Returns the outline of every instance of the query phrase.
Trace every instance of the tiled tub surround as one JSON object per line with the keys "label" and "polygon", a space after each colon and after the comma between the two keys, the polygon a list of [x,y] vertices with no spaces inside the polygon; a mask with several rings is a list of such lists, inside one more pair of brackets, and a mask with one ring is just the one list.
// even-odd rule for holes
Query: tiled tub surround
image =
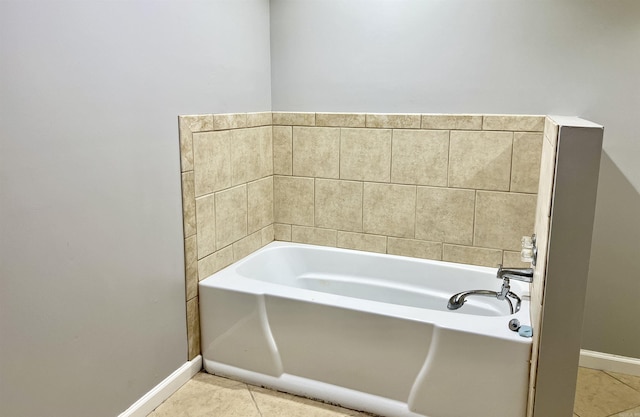
{"label": "tiled tub surround", "polygon": [[543,116],[377,114],[273,113],[274,201],[275,239],[496,267],[500,262],[514,266],[519,265],[520,237],[532,233],[534,220],[544,122]]}
{"label": "tiled tub surround", "polygon": [[188,116],[179,117],[184,221],[186,289],[189,350],[189,360],[200,353],[199,336],[197,282],[274,240],[291,241],[479,265],[495,266],[499,263],[519,266],[520,237],[533,231],[544,123],[544,116],[320,113],[266,112]]}
{"label": "tiled tub surround", "polygon": [[189,361],[200,353],[200,339],[197,285],[198,281],[258,249],[273,240],[273,170],[271,113],[259,113],[189,116],[181,116],[179,120],[182,177],[187,323]]}

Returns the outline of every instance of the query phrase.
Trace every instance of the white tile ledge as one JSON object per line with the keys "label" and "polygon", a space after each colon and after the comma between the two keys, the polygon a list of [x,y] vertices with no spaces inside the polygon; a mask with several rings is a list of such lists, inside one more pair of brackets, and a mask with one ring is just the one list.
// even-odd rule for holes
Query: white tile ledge
{"label": "white tile ledge", "polygon": [[161,404],[202,369],[202,358],[200,355],[192,360],[187,362],[162,381],[148,392],[117,417],[145,417]]}

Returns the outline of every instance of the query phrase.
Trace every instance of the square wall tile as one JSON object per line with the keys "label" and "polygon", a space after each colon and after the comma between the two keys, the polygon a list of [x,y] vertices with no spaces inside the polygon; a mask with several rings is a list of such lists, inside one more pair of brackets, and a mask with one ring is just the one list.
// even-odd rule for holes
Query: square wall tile
{"label": "square wall tile", "polygon": [[315,113],[295,112],[273,112],[272,115],[274,125],[280,125],[303,126],[315,126]]}
{"label": "square wall tile", "polygon": [[542,132],[544,128],[545,116],[529,115],[485,115],[483,119],[483,129],[486,130],[521,131],[525,131]]}
{"label": "square wall tile", "polygon": [[474,247],[443,244],[443,261],[481,266],[496,267],[502,262],[502,251],[500,250]]}
{"label": "square wall tile", "polygon": [[185,272],[186,301],[198,295],[198,275],[197,264],[198,260],[197,255],[197,247],[196,236],[194,235],[184,240]]}
{"label": "square wall tile", "polygon": [[188,360],[191,360],[200,354],[200,335],[199,312],[198,296],[186,302],[187,312],[187,326],[188,348]]}
{"label": "square wall tile", "polygon": [[281,223],[314,226],[314,178],[274,176],[274,218],[276,223]]}
{"label": "square wall tile", "polygon": [[272,125],[272,112],[255,112],[253,113],[247,113],[247,127],[268,126]]}
{"label": "square wall tile", "polygon": [[262,247],[262,235],[261,231],[258,231],[249,235],[242,239],[236,242],[232,246],[233,250],[234,262],[239,260],[254,252]]}
{"label": "square wall tile", "polygon": [[389,182],[390,178],[391,158],[391,139],[392,131],[388,129],[352,129],[347,128],[341,129],[340,150],[340,178],[345,179],[367,181]]}
{"label": "square wall tile", "polygon": [[405,130],[393,129],[392,147],[391,182],[396,183],[447,186],[447,175],[449,144],[449,132],[434,130]]}
{"label": "square wall tile", "polygon": [[541,155],[543,137],[542,133],[529,133],[515,132],[514,137],[512,162],[511,185],[510,190],[515,192],[532,193],[537,193],[539,179]]}
{"label": "square wall tile", "polygon": [[221,248],[230,244],[246,236],[247,234],[247,185],[243,185],[215,193],[215,197],[216,239],[216,247]]}
{"label": "square wall tile", "polygon": [[348,231],[362,231],[362,204],[363,182],[337,180],[315,179],[315,225],[319,227],[336,229]]}
{"label": "square wall tile", "polygon": [[273,176],[270,176],[247,184],[248,212],[248,233],[252,233],[265,227],[273,222]]}
{"label": "square wall tile", "polygon": [[316,113],[316,126],[339,127],[365,127],[365,113]]}
{"label": "square wall tile", "polygon": [[234,262],[232,246],[231,244],[198,261],[198,277],[199,281],[204,279],[224,268]]}
{"label": "square wall tile", "polygon": [[214,130],[219,130],[232,129],[243,128],[247,127],[247,113],[228,113],[226,114],[213,114],[213,124]]}
{"label": "square wall tile", "polygon": [[339,178],[339,171],[340,128],[318,127],[293,127],[293,175],[298,176],[302,176],[328,178]]}
{"label": "square wall tile", "polygon": [[298,226],[292,225],[292,242],[326,246],[335,247],[337,238],[337,230],[310,227]]}
{"label": "square wall tile", "polygon": [[209,194],[209,195],[197,198],[195,202],[196,206],[197,241],[197,258],[200,259],[214,252],[216,248],[216,220],[215,211],[214,194]]}
{"label": "square wall tile", "polygon": [[530,237],[534,230],[534,222],[537,199],[536,195],[477,191],[475,228],[474,235],[474,245],[485,247],[517,251],[521,249],[521,238],[526,235]]}
{"label": "square wall tile", "polygon": [[337,236],[337,247],[356,250],[380,253],[386,253],[387,238],[386,236],[367,234],[348,232],[338,231]]}
{"label": "square wall tile", "polygon": [[193,133],[194,167],[195,195],[199,196],[207,194],[229,187],[231,183],[230,131],[223,131],[219,132]]}
{"label": "square wall tile", "polygon": [[363,210],[363,232],[390,236],[407,237],[413,238],[415,234],[415,221],[416,187],[407,185],[382,184],[374,183],[364,183]]}
{"label": "square wall tile", "polygon": [[268,126],[266,127],[261,127],[233,130],[229,131],[231,136],[231,185],[236,185],[259,179],[273,174],[272,137],[272,128]]}
{"label": "square wall tile", "polygon": [[474,190],[453,189],[430,187],[418,187],[417,191],[416,214],[416,238],[431,241],[464,244],[471,245],[473,241],[475,194]]}
{"label": "square wall tile", "polygon": [[522,262],[520,252],[510,251],[503,251],[503,258],[502,265],[506,267],[531,268],[531,262]]}
{"label": "square wall tile", "polygon": [[293,151],[292,136],[292,126],[273,126],[273,164],[274,174],[279,175],[292,175],[293,156],[292,155]]}
{"label": "square wall tile", "polygon": [[482,115],[447,114],[423,114],[421,128],[426,129],[462,130],[482,130]]}
{"label": "square wall tile", "polygon": [[508,191],[510,183],[513,132],[457,131],[451,131],[450,140],[449,169],[449,187]]}
{"label": "square wall tile", "polygon": [[179,125],[179,139],[180,145],[181,167],[181,172],[193,170],[193,155],[192,132],[208,131],[213,130],[213,115],[186,115],[178,117]]}
{"label": "square wall tile", "polygon": [[184,237],[195,235],[196,231],[195,204],[194,171],[188,171],[181,174],[182,192],[183,222],[183,229]]}
{"label": "square wall tile", "polygon": [[203,115],[185,115],[179,116],[179,123],[181,127],[192,132],[196,132],[209,131],[213,130],[213,114],[205,114]]}
{"label": "square wall tile", "polygon": [[388,237],[388,246],[387,251],[389,254],[419,258],[438,260],[442,260],[442,243],[410,239],[403,239]]}
{"label": "square wall tile", "polygon": [[274,224],[272,223],[262,229],[261,230],[261,234],[262,246],[266,245],[274,241]]}
{"label": "square wall tile", "polygon": [[419,129],[421,125],[421,114],[366,114],[366,127],[377,128],[406,128]]}
{"label": "square wall tile", "polygon": [[182,116],[179,119],[179,138],[180,158],[181,172],[189,171],[193,171],[193,151],[192,132],[189,128],[187,124],[182,120]]}
{"label": "square wall tile", "polygon": [[277,241],[285,241],[290,242],[291,240],[291,230],[292,226],[288,224],[284,224],[274,223],[274,239]]}

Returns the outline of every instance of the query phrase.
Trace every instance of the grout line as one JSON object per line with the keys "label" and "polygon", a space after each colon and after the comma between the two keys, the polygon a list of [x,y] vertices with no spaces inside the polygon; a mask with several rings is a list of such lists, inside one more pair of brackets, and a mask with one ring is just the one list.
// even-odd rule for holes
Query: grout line
{"label": "grout line", "polygon": [[317,179],[313,177],[313,203],[312,207],[313,211],[313,222],[312,227],[316,227],[316,181]]}
{"label": "grout line", "polygon": [[[606,373],[606,374],[623,384],[637,392],[640,392],[640,391],[613,375],[608,371],[606,371],[602,370],[602,372]],[[632,376],[634,375],[629,375]]]}
{"label": "grout line", "polygon": [[446,187],[450,187],[449,180],[449,175],[451,152],[451,130],[449,130],[448,133],[447,157],[446,178]]}
{"label": "grout line", "polygon": [[313,223],[312,227],[317,227],[317,222],[316,218],[317,214],[316,205],[316,197],[317,199],[316,192],[317,186],[316,186],[318,178],[312,176],[313,182]]}
{"label": "grout line", "polygon": [[271,124],[272,144],[271,142],[272,160],[272,171],[271,175],[274,175],[275,167],[276,163],[275,148],[275,143],[274,136],[275,138],[274,131],[274,126],[272,125]]}
{"label": "grout line", "polygon": [[390,148],[389,151],[390,156],[389,175],[389,183],[391,184],[393,183],[392,179],[393,165],[393,151],[394,137],[395,129],[392,129],[391,132]]}
{"label": "grout line", "polygon": [[413,234],[413,239],[416,239],[417,219],[417,203],[418,197],[417,193],[418,189],[418,186],[414,186],[415,190],[414,201],[414,215]]}
{"label": "grout line", "polygon": [[342,179],[341,176],[341,165],[342,137],[342,127],[340,127],[339,129],[339,133],[338,140],[339,138],[338,147],[338,180]]}
{"label": "grout line", "polygon": [[475,246],[475,232],[476,226],[477,208],[478,190],[473,190],[475,191],[474,196],[474,208],[472,230],[472,241],[471,246]]}
{"label": "grout line", "polygon": [[263,417],[263,415],[259,407],[251,389],[250,388],[248,384],[245,384],[245,386],[250,395],[251,398],[260,416],[261,417]]}
{"label": "grout line", "polygon": [[[361,218],[360,227],[362,231],[362,233],[365,233],[364,228],[364,181],[360,181],[361,189]],[[385,241],[385,245],[386,247],[386,243]]]}
{"label": "grout line", "polygon": [[510,161],[509,182],[509,192],[511,192],[513,187],[513,174],[514,166],[513,161],[514,155],[515,137],[515,133],[511,132],[512,136],[511,141],[511,156]]}

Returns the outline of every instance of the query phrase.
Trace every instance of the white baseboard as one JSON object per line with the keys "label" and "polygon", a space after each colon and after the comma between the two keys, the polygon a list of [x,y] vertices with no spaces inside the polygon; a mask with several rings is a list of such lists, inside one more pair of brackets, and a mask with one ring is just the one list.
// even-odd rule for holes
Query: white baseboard
{"label": "white baseboard", "polygon": [[[117,417],[145,417],[156,408],[202,369],[202,357],[199,356],[184,364],[147,393]],[[583,367],[640,376],[640,359],[633,358],[586,350],[581,350],[579,365]]]}
{"label": "white baseboard", "polygon": [[579,364],[582,367],[626,374],[640,376],[640,359],[633,358],[593,351],[585,350],[581,350]]}
{"label": "white baseboard", "polygon": [[202,369],[202,356],[197,356],[196,358],[184,364],[147,393],[122,413],[118,417],[145,417],[161,404]]}

